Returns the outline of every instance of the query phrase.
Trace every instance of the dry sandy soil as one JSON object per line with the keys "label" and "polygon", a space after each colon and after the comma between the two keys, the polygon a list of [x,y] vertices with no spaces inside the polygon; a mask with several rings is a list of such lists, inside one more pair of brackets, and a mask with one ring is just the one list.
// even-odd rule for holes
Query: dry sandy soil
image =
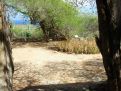
{"label": "dry sandy soil", "polygon": [[[59,84],[63,84],[61,85],[67,84],[74,83],[79,83],[79,82],[83,83],[92,82],[90,83],[102,81],[106,80],[106,78],[103,66],[101,59],[101,55],[100,54],[96,54],[92,55],[93,54],[88,55],[82,54],[69,54],[58,52],[53,50],[47,49],[44,44],[38,43],[18,43],[14,44],[13,45],[13,55],[15,67],[14,78],[14,88],[15,90],[26,91],[64,91],[62,90],[42,90],[44,89],[39,90],[26,90],[23,88],[27,88],[33,86],[40,86],[40,87],[45,85],[48,86],[52,84],[55,84],[54,87]],[[82,91],[80,90],[74,90],[77,91]],[[45,89],[47,87],[42,87]]]}

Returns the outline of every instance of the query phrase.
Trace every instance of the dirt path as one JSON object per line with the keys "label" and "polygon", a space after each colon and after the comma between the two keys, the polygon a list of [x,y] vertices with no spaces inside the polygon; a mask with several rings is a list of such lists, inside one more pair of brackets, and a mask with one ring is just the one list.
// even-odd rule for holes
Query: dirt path
{"label": "dirt path", "polygon": [[61,53],[56,51],[50,50],[44,47],[34,47],[27,45],[21,46],[13,48],[13,55],[15,67],[14,80],[14,88],[17,90],[28,86],[29,85],[39,85],[58,84],[72,83],[83,82],[89,82],[91,81],[96,82],[101,81],[106,79],[106,77],[104,71],[103,64],[102,66],[101,56],[100,54],[90,55],[81,54],[75,55],[77,54],[71,54]]}

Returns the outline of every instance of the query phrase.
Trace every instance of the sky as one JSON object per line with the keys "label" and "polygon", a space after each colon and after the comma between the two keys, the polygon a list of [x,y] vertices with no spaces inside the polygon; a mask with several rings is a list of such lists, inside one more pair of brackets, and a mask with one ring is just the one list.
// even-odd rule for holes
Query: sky
{"label": "sky", "polygon": [[69,2],[76,6],[77,7],[82,11],[80,12],[89,13],[96,13],[96,4],[95,0],[65,0],[63,1]]}
{"label": "sky", "polygon": [[28,16],[21,14],[23,13],[18,12],[18,13],[10,17],[11,22],[14,24],[30,24],[30,20]]}

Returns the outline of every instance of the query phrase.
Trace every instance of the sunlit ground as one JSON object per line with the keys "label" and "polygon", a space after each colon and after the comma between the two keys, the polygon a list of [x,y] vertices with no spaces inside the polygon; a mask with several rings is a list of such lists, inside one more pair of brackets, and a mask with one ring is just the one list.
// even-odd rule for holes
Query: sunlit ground
{"label": "sunlit ground", "polygon": [[[14,89],[19,90],[28,86],[48,85],[53,84],[65,84],[69,83],[88,82],[97,82],[106,80],[106,78],[103,66],[101,59],[101,55],[100,54],[96,54],[92,55],[93,54],[88,55],[82,54],[71,54],[61,53],[56,51],[50,50],[46,48],[47,46],[40,43],[27,43],[25,44],[19,44],[15,46],[15,44],[14,43],[13,54],[15,67],[14,80]],[[38,89],[37,91],[39,91]]]}

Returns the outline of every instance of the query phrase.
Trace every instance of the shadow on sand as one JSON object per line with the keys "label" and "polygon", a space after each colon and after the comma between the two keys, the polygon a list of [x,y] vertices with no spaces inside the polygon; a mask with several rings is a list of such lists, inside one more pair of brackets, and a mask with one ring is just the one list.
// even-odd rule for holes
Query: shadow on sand
{"label": "shadow on sand", "polygon": [[[94,82],[94,81],[92,82],[73,83],[63,84],[59,84],[43,85],[34,85],[30,83],[27,87],[23,88],[22,88],[19,90],[16,91],[110,91],[106,89],[108,88],[106,81],[100,81]],[[102,62],[101,62],[99,58],[99,60],[97,59],[98,60],[94,61],[91,60],[83,63],[83,68],[82,72],[84,70],[85,73],[83,74],[81,74],[81,76],[86,78],[89,79],[93,78],[94,77],[98,77],[102,78],[100,77],[104,78],[105,76],[105,74]],[[57,67],[63,68],[60,66],[58,66],[63,64],[68,66],[64,66],[64,67],[68,68],[72,67],[71,63],[70,65],[69,63],[68,65],[65,63],[48,63],[45,68],[42,69],[46,70],[46,68],[51,69],[55,70],[56,69],[57,71],[62,70]],[[75,70],[77,66],[76,63],[72,63],[73,65],[73,68],[75,68]],[[74,75],[77,75],[74,73],[73,70],[74,69],[70,70],[72,72],[73,72],[73,76]],[[80,73],[82,73],[81,70],[80,68]],[[68,73],[69,70],[67,70]],[[106,80],[105,78],[104,80]],[[102,74],[99,74],[100,73]]]}
{"label": "shadow on sand", "polygon": [[107,90],[106,89],[107,85],[106,82],[87,82],[85,83],[76,83],[64,84],[60,84],[46,85],[35,86],[31,86],[31,85],[24,88],[20,90],[17,91],[109,91]]}

